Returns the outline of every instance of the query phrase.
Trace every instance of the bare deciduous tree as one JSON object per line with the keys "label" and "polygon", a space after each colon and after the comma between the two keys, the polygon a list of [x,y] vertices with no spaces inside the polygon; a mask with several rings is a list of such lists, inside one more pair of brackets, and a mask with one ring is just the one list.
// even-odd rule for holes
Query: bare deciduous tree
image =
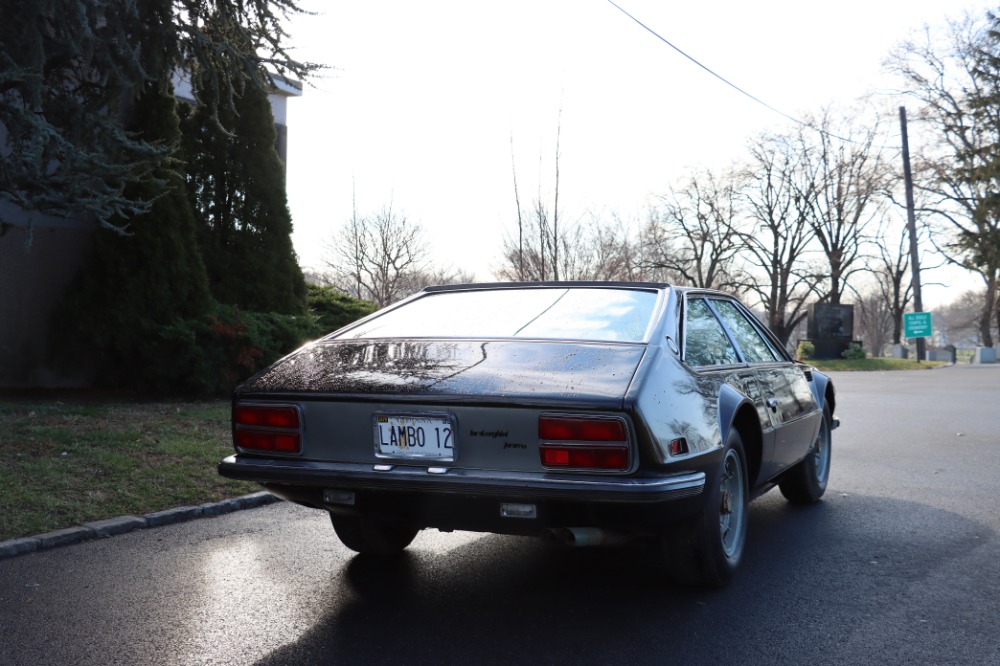
{"label": "bare deciduous tree", "polygon": [[878,123],[862,124],[859,115],[849,115],[835,119],[832,112],[827,109],[819,119],[800,129],[798,134],[804,173],[803,190],[797,193],[808,206],[809,220],[816,241],[822,249],[828,268],[828,287],[823,290],[822,300],[834,304],[840,304],[852,276],[866,269],[862,250],[869,237],[870,225],[883,215],[885,180],[888,174],[879,140],[880,134]]}
{"label": "bare deciduous tree", "polygon": [[[641,279],[635,259],[635,245],[629,239],[629,232],[624,222],[615,216],[609,225],[596,217],[591,217],[589,221],[572,225],[565,224],[558,238],[549,237],[549,242],[559,251],[549,253],[544,245],[526,247],[513,238],[507,237],[503,242],[501,265],[493,270],[498,278],[505,280],[540,280],[555,279],[557,274],[561,280],[592,280],[596,281]],[[536,215],[522,216],[520,230],[530,236],[545,236],[541,229],[546,218],[540,206],[536,206]]]}
{"label": "bare deciduous tree", "polygon": [[741,191],[746,204],[747,225],[738,232],[744,246],[740,252],[748,267],[744,280],[746,290],[757,297],[764,310],[768,325],[782,343],[788,344],[790,336],[807,314],[807,299],[814,295],[821,276],[807,266],[806,257],[812,237],[807,202],[811,196],[810,183],[803,183],[799,149],[789,136],[767,135],[750,144],[750,159],[742,176]]}
{"label": "bare deciduous tree", "polygon": [[921,39],[904,42],[890,58],[889,65],[905,82],[906,92],[920,104],[915,118],[924,124],[929,141],[915,159],[915,187],[925,195],[924,209],[942,223],[939,228],[945,240],[935,244],[950,262],[980,275],[984,283],[979,313],[979,333],[982,345],[993,346],[992,319],[999,316],[997,305],[1000,290],[1000,183],[1000,54],[999,19],[991,16],[988,22],[967,19],[951,24],[943,38],[926,30]]}
{"label": "bare deciduous tree", "polygon": [[894,233],[885,227],[887,220],[877,237],[881,240],[875,244],[878,251],[878,257],[872,260],[872,274],[875,278],[877,293],[883,301],[885,310],[889,312],[892,322],[892,342],[899,345],[902,341],[902,320],[913,296],[910,266],[909,231],[905,226],[900,225]]}
{"label": "bare deciduous tree", "polygon": [[464,284],[475,282],[475,275],[468,271],[452,268],[448,266],[434,266],[415,271],[408,275],[407,283],[404,290],[407,294],[416,292],[429,286]]}
{"label": "bare deciduous tree", "polygon": [[[568,242],[564,237],[565,231],[561,232],[559,224],[559,172],[561,125],[561,110],[557,128],[554,165],[555,182],[553,206],[551,210],[544,204],[540,177],[537,196],[533,202],[530,214],[526,214],[522,207],[514,156],[513,137],[511,137],[511,157],[514,195],[516,208],[518,229],[516,246],[510,238],[505,239],[502,251],[502,264],[495,272],[504,279],[522,281],[529,280],[533,281],[560,280],[560,248]],[[541,175],[542,158],[540,154],[539,159]]]}
{"label": "bare deciduous tree", "polygon": [[648,244],[650,268],[663,269],[679,277],[682,281],[694,287],[739,290],[742,282],[734,269],[734,260],[740,248],[740,238],[737,227],[737,215],[738,197],[732,173],[719,178],[707,170],[692,176],[685,185],[661,197],[662,208],[654,212],[646,229],[644,242]]}
{"label": "bare deciduous tree", "polygon": [[[943,343],[958,346],[978,346],[983,344],[980,326],[980,313],[984,296],[982,289],[965,292],[953,300],[950,304],[935,311],[934,316],[934,329],[941,337]],[[997,334],[995,327],[991,333]]]}
{"label": "bare deciduous tree", "polygon": [[894,330],[898,330],[899,325],[890,302],[885,299],[881,284],[859,295],[856,302],[855,335],[860,337],[871,354],[876,357],[881,356],[884,349],[893,339]]}
{"label": "bare deciduous tree", "polygon": [[579,248],[576,275],[576,279],[583,279],[600,281],[621,280],[629,281],[640,279],[635,253],[635,244],[629,238],[629,229],[622,219],[615,215],[609,224],[597,217],[592,217],[586,231],[586,242]]}
{"label": "bare deciduous tree", "polygon": [[536,199],[530,214],[518,210],[518,236],[516,240],[505,238],[501,250],[501,265],[493,271],[501,280],[542,281],[555,279],[553,274],[552,245],[559,243],[561,239],[553,239],[550,232],[548,211],[540,200]]}
{"label": "bare deciduous tree", "polygon": [[408,221],[405,216],[395,213],[390,204],[372,217],[359,217],[355,214],[326,245],[327,253],[326,264],[331,271],[333,284],[349,295],[376,303],[381,308],[412,293],[418,276],[426,271],[427,247],[421,226]]}

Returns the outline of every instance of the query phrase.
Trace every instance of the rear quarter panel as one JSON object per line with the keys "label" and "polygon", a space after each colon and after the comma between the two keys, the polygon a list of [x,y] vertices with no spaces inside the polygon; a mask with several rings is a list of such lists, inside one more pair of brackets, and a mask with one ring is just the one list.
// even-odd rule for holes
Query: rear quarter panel
{"label": "rear quarter panel", "polygon": [[636,413],[648,434],[654,459],[661,464],[680,462],[684,459],[671,459],[667,448],[672,440],[681,437],[686,438],[690,452],[688,458],[720,449],[721,435],[719,420],[720,377],[692,373],[680,362],[668,347],[651,345],[637,379],[640,383],[636,393]]}

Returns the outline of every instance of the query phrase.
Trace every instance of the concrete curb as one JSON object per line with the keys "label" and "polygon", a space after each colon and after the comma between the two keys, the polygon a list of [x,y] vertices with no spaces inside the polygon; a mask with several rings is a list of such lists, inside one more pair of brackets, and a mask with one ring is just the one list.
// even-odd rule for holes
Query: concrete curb
{"label": "concrete curb", "polygon": [[241,510],[263,506],[282,501],[269,493],[261,492],[197,506],[181,507],[147,514],[141,517],[125,516],[85,523],[81,526],[62,529],[33,536],[14,539],[0,542],[0,560],[100,538],[106,538],[134,530],[168,525],[204,517],[214,517]]}

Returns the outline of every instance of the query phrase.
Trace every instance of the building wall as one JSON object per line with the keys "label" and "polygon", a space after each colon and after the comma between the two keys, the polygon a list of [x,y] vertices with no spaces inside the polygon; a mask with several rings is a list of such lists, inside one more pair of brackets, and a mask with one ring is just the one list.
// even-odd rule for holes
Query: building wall
{"label": "building wall", "polygon": [[[0,202],[0,219],[8,220],[0,234],[0,388],[38,387],[75,387],[88,385],[88,376],[62,377],[45,365],[47,338],[49,322],[65,288],[80,267],[92,241],[94,225],[40,215],[28,229],[25,219],[14,216],[11,205]],[[24,224],[11,223],[19,218]]]}

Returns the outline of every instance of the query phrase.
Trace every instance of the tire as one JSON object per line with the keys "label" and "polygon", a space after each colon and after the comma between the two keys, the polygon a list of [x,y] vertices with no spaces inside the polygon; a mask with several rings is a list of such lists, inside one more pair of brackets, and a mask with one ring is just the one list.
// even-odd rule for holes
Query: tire
{"label": "tire", "polygon": [[730,430],[718,476],[708,495],[703,511],[692,520],[681,526],[677,533],[666,537],[669,554],[671,576],[680,584],[713,587],[721,587],[731,580],[740,563],[745,545],[749,512],[749,487],[745,453],[740,433],[734,427]]}
{"label": "tire", "polygon": [[825,492],[829,477],[832,449],[831,425],[832,417],[828,404],[824,402],[821,424],[814,443],[806,457],[788,472],[779,483],[779,488],[783,496],[792,504],[810,504],[818,502]]}
{"label": "tire", "polygon": [[338,537],[346,547],[361,554],[388,555],[401,552],[412,542],[419,530],[402,522],[355,516],[339,516],[331,514],[331,521]]}

